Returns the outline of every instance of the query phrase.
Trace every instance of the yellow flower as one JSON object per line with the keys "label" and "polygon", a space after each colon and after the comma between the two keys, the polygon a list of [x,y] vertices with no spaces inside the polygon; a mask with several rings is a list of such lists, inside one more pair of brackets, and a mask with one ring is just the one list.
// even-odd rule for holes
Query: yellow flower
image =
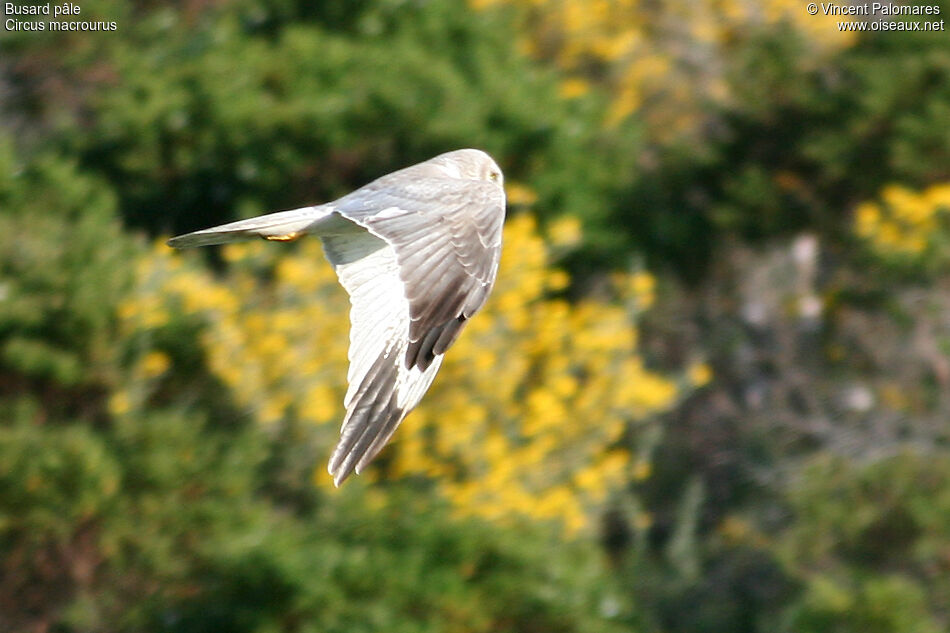
{"label": "yellow flower", "polygon": [[566,99],[572,99],[580,97],[588,93],[590,89],[590,84],[585,80],[577,78],[570,78],[561,82],[559,92],[561,98]]}
{"label": "yellow flower", "polygon": [[867,202],[858,206],[855,213],[855,226],[857,234],[861,237],[866,238],[872,237],[878,229],[881,217],[880,209],[876,204]]}
{"label": "yellow flower", "polygon": [[324,384],[317,384],[305,392],[302,403],[301,414],[303,418],[316,422],[323,422],[337,415],[339,405],[337,401],[337,394],[328,386]]}
{"label": "yellow flower", "polygon": [[324,490],[329,490],[338,495],[339,489],[334,485],[332,475],[330,475],[327,469],[321,465],[313,469],[312,480],[315,486]]}
{"label": "yellow flower", "polygon": [[896,256],[918,260],[926,255],[937,241],[941,229],[940,216],[950,210],[950,185],[936,184],[920,194],[899,185],[889,185],[883,189],[880,196],[886,204],[878,205],[872,202],[865,202],[858,206],[855,212],[854,229],[857,236],[866,242],[870,250],[885,258]]}
{"label": "yellow flower", "polygon": [[930,205],[945,212],[950,212],[950,183],[945,183],[932,186],[926,191],[924,195]]}
{"label": "yellow flower", "polygon": [[[664,139],[685,134],[699,135],[704,119],[701,105],[710,101],[726,102],[733,97],[729,93],[728,60],[737,45],[764,27],[790,29],[810,44],[806,49],[809,64],[857,42],[857,34],[837,30],[834,17],[810,15],[790,0],[766,0],[756,3],[733,0],[671,0],[661,3],[621,0],[469,0],[472,8],[481,9],[503,4],[513,6],[527,14],[525,33],[518,43],[521,53],[542,58],[568,77],[559,88],[562,98],[571,99],[583,94],[596,84],[611,98],[606,124],[614,126],[638,111],[649,135]],[[708,63],[697,65],[692,60],[698,52]],[[675,25],[675,37],[670,37],[670,30],[656,25]]]}
{"label": "yellow flower", "polygon": [[237,262],[252,256],[254,252],[254,245],[250,242],[240,242],[226,245],[221,250],[222,257],[229,262]]}
{"label": "yellow flower", "polygon": [[712,370],[707,364],[699,362],[700,363],[693,363],[687,370],[688,381],[695,387],[702,387],[709,383],[712,378]]}
{"label": "yellow flower", "polygon": [[109,412],[114,416],[120,417],[131,411],[131,400],[127,391],[117,391],[109,398],[108,405]]}
{"label": "yellow flower", "polygon": [[568,247],[578,245],[583,238],[581,223],[579,219],[573,216],[562,216],[549,224],[547,228],[547,237],[551,244],[556,247]]}
{"label": "yellow flower", "polygon": [[630,284],[633,294],[641,308],[648,308],[653,304],[655,297],[655,278],[647,272],[638,272],[633,275],[631,279]]}
{"label": "yellow flower", "polygon": [[650,462],[644,459],[639,459],[634,463],[633,470],[633,477],[635,481],[642,481],[650,477],[652,473],[652,466]]}
{"label": "yellow flower", "polygon": [[505,185],[506,197],[509,204],[514,206],[519,205],[529,206],[533,204],[537,201],[537,193],[530,187],[521,183],[513,182],[507,182]]}
{"label": "yellow flower", "polygon": [[736,544],[747,541],[752,531],[750,524],[744,519],[731,515],[724,518],[718,527],[718,531],[723,538],[729,543]]}
{"label": "yellow flower", "polygon": [[898,185],[893,184],[885,187],[881,192],[881,199],[892,208],[897,208],[909,203],[913,203],[913,194],[910,190]]}
{"label": "yellow flower", "polygon": [[139,313],[139,307],[137,303],[130,299],[128,299],[121,302],[118,308],[118,316],[121,321],[128,321],[135,318]]}
{"label": "yellow flower", "polygon": [[142,361],[142,372],[148,378],[153,378],[165,373],[170,364],[170,358],[166,353],[159,351],[150,351]]}

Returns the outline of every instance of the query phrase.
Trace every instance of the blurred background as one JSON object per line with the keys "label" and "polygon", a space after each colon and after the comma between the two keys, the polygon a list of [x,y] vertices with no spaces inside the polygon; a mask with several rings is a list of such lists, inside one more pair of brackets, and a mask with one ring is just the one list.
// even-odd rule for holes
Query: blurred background
{"label": "blurred background", "polygon": [[[945,32],[840,32],[837,18],[809,15],[798,0],[681,0],[182,0],[174,2],[83,0],[73,20],[116,22],[115,31],[3,31],[0,41],[0,630],[15,632],[357,632],[928,633],[950,630],[950,45]],[[462,146],[490,151],[505,171],[509,201],[504,258],[494,294],[451,352],[433,388],[369,471],[334,490],[324,468],[343,414],[349,305],[315,239],[289,245],[254,243],[180,254],[163,246],[169,235],[252,215],[333,199],[387,172]]]}

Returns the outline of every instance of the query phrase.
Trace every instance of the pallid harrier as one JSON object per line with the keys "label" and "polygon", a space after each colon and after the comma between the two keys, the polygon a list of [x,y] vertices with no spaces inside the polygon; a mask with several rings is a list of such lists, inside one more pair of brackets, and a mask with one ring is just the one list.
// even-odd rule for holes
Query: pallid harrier
{"label": "pallid harrier", "polygon": [[505,208],[502,171],[490,156],[476,149],[463,149],[443,154],[380,178],[331,203],[270,214],[170,238],[169,246],[184,248],[232,242],[258,237],[278,241],[292,241],[306,234],[316,234],[351,301],[348,388],[344,401],[346,411],[339,440],[327,467],[338,486],[355,470],[359,474],[383,447],[407,414],[419,403],[441,365],[443,355],[458,336],[466,321],[481,308],[492,288],[498,268]]}

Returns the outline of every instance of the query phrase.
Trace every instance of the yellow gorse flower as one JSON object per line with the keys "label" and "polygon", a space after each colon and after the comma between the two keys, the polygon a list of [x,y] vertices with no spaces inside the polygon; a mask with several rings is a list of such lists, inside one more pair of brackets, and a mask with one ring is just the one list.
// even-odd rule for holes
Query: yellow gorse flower
{"label": "yellow gorse flower", "polygon": [[[671,0],[661,3],[638,0],[468,0],[474,10],[489,9],[503,4],[523,8],[527,14],[525,35],[519,47],[528,54],[553,62],[566,75],[559,88],[562,99],[575,99],[588,93],[595,83],[605,88],[611,98],[606,123],[613,126],[636,113],[654,134],[664,137],[697,129],[704,119],[702,106],[711,100],[726,103],[731,97],[728,86],[729,63],[737,40],[764,27],[791,28],[808,41],[810,54],[820,58],[855,43],[857,34],[837,29],[838,16],[810,15],[798,0]],[[698,57],[706,61],[698,67],[694,62]]]}
{"label": "yellow gorse flower", "polygon": [[861,204],[854,210],[853,227],[855,234],[867,244],[871,251],[880,257],[920,263],[928,252],[935,250],[939,242],[947,239],[946,231],[941,229],[950,217],[950,184],[942,183],[931,186],[920,193],[898,185],[890,185],[881,190],[880,201],[869,201]]}

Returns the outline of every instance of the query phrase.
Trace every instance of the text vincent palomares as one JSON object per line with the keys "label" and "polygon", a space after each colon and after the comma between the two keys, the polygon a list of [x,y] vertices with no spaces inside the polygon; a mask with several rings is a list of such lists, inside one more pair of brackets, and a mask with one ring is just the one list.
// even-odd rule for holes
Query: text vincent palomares
{"label": "text vincent palomares", "polygon": [[861,16],[884,15],[892,16],[901,15],[940,15],[940,7],[933,5],[905,5],[875,2],[859,4],[820,3],[821,12],[825,15],[856,15]]}

